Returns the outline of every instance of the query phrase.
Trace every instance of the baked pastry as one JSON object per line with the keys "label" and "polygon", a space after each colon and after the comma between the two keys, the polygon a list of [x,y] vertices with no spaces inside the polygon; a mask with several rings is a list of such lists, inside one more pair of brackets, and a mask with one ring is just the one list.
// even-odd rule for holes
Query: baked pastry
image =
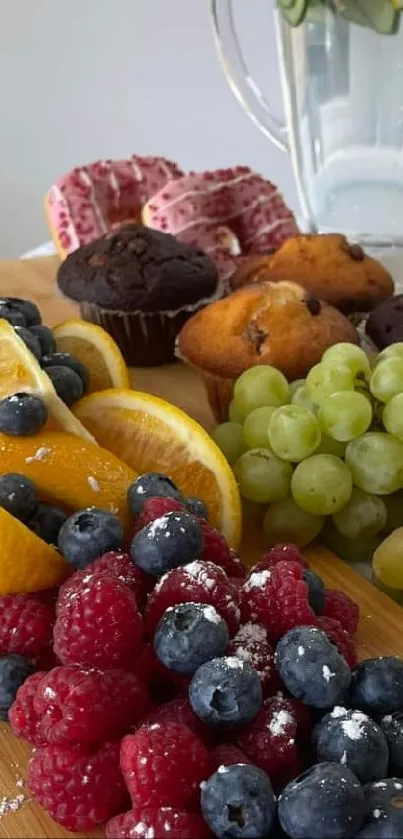
{"label": "baked pastry", "polygon": [[[275,185],[247,167],[240,166],[230,169],[187,174],[173,180],[153,195],[143,209],[142,220],[145,225],[173,234],[180,240],[207,249],[209,239],[219,226],[223,225],[230,230],[238,243],[242,255],[257,253],[265,254],[279,247],[284,240],[298,232],[295,219]],[[217,261],[225,291],[229,290],[228,280],[237,268],[237,253],[227,249],[216,250],[212,257]]]}
{"label": "baked pastry", "polygon": [[393,280],[389,272],[375,259],[366,255],[360,245],[352,244],[341,234],[318,234],[316,235],[299,235],[288,238],[274,254],[252,258],[243,262],[231,280],[231,288],[236,289],[256,282],[286,280],[297,282],[313,295],[337,307],[346,314],[369,311],[393,294],[394,288]]}
{"label": "baked pastry", "polygon": [[210,403],[218,423],[226,420],[235,380],[248,368],[260,364],[272,365],[282,371],[289,381],[305,377],[312,366],[319,362],[324,352],[330,345],[340,342],[358,343],[358,335],[352,323],[337,309],[311,295],[299,285],[289,282],[259,284],[243,288],[226,298],[212,303],[192,317],[183,327],[177,340],[177,353],[180,358],[199,369],[205,380]]}
{"label": "baked pastry", "polygon": [[366,323],[365,330],[366,334],[379,350],[394,343],[403,341],[403,294],[399,294],[385,301],[377,307],[370,315]]}
{"label": "baked pastry", "polygon": [[75,250],[60,266],[57,277],[59,289],[68,297],[79,303],[82,318],[105,327],[119,345],[127,363],[131,365],[150,366],[168,363],[174,359],[175,338],[184,322],[198,309],[217,297],[219,290],[218,274],[214,263],[201,250],[177,241],[174,237],[139,225],[127,225]]}
{"label": "baked pastry", "polygon": [[62,259],[82,245],[88,244],[116,227],[129,222],[139,223],[142,207],[154,193],[161,189],[171,179],[179,177],[182,173],[176,164],[162,157],[147,157],[133,156],[125,160],[104,160],[95,162],[85,166],[75,168],[57,180],[48,191],[45,200],[45,214],[57,251]]}

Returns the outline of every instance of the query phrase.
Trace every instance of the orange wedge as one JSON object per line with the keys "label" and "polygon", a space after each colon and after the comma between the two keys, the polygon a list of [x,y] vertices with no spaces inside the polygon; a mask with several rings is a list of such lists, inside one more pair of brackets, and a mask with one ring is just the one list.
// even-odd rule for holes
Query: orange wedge
{"label": "orange wedge", "polygon": [[47,405],[52,425],[65,431],[88,440],[94,441],[90,434],[80,423],[58,396],[50,379],[41,368],[37,360],[7,321],[0,319],[0,399],[21,391],[34,393],[40,396]]}
{"label": "orange wedge", "polygon": [[0,507],[0,538],[1,544],[0,567],[0,595],[20,593],[29,593],[53,587],[62,581],[66,575],[67,569],[66,563],[54,548],[43,541],[23,524]]}
{"label": "orange wedge", "polygon": [[117,514],[126,527],[130,520],[127,504],[127,489],[136,476],[132,469],[110,452],[105,450],[96,444],[62,432],[44,430],[33,437],[9,437],[0,433],[0,473],[14,472],[22,473],[33,480],[40,497],[73,510],[94,506],[109,510]]}
{"label": "orange wedge", "polygon": [[87,427],[101,445],[113,452],[130,466],[139,474],[151,471],[159,471],[170,475],[185,495],[197,496],[208,504],[211,522],[221,530],[233,548],[238,546],[241,533],[241,508],[236,480],[226,460],[207,432],[184,412],[162,399],[145,393],[122,389],[113,389],[85,397],[75,404],[74,411],[79,420]]}
{"label": "orange wedge", "polygon": [[128,370],[119,348],[110,335],[101,327],[80,319],[71,319],[57,326],[53,330],[57,351],[70,353],[82,362],[87,368],[89,372],[89,394],[109,388],[125,388],[130,387],[130,379]]}

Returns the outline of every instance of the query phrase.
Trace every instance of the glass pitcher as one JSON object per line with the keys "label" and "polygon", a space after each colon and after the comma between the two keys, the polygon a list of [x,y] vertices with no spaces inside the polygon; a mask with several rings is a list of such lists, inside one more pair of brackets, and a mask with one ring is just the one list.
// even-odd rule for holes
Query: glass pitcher
{"label": "glass pitcher", "polygon": [[[251,117],[271,140],[290,154],[306,229],[313,232],[337,231],[371,248],[403,247],[403,15],[393,34],[383,34],[348,20],[337,12],[338,0],[333,0],[333,10],[326,0],[309,0],[307,17],[297,26],[289,26],[279,10],[273,12],[284,105],[285,125],[277,118],[248,71],[236,29],[233,0],[211,0],[211,10],[216,40],[227,77],[232,89]],[[389,0],[397,6],[398,0]]]}

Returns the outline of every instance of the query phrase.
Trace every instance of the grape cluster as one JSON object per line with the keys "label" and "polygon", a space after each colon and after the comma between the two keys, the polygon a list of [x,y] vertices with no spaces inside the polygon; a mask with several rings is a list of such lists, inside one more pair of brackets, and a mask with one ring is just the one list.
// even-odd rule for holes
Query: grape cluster
{"label": "grape cluster", "polygon": [[[312,368],[305,379],[289,383],[277,369],[269,366],[256,366],[245,371],[235,383],[228,421],[216,427],[213,437],[233,467],[243,497],[260,505],[268,505],[263,520],[263,528],[269,545],[288,540],[303,547],[321,533],[324,541],[347,559],[369,557],[384,536],[403,523],[403,343],[393,344],[379,354],[372,364],[363,349],[353,344],[339,343],[326,350],[320,363]],[[364,546],[363,555],[359,557],[359,546]]]}

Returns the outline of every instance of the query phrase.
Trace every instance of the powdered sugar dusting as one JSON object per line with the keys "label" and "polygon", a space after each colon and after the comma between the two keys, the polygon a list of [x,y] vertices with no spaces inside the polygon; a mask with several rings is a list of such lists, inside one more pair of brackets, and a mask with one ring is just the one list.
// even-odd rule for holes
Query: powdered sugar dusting
{"label": "powdered sugar dusting", "polygon": [[169,519],[167,514],[156,519],[150,524],[148,525],[147,530],[147,535],[148,539],[152,540],[159,532],[167,530],[169,523]]}
{"label": "powdered sugar dusting", "polygon": [[268,568],[263,570],[258,572],[258,571],[252,573],[247,581],[244,585],[244,590],[248,591],[254,588],[262,588],[267,582],[271,576],[271,572]]}
{"label": "powdered sugar dusting", "polygon": [[346,716],[348,712],[346,708],[342,706],[335,706],[331,712],[330,716],[333,718],[337,718],[339,717]]}
{"label": "powdered sugar dusting", "polygon": [[215,580],[209,575],[209,564],[198,560],[195,561],[184,566],[184,570],[192,579],[203,586],[209,591],[211,591],[215,588],[216,584]]}
{"label": "powdered sugar dusting", "polygon": [[293,717],[288,711],[284,710],[278,710],[274,715],[269,725],[270,733],[274,736],[279,736],[283,735],[288,725],[293,723]]}
{"label": "powdered sugar dusting", "polygon": [[267,631],[265,627],[259,624],[248,622],[240,627],[234,639],[234,643],[250,643],[254,642],[259,643],[267,642],[268,638]]}
{"label": "powdered sugar dusting", "polygon": [[93,476],[88,476],[87,481],[91,489],[95,492],[100,492],[100,487],[99,483],[95,477]]}
{"label": "powdered sugar dusting", "polygon": [[[0,818],[10,813],[18,811],[28,800],[23,792],[19,791],[14,794],[0,798]],[[22,778],[18,778],[15,783],[16,788],[21,790],[24,786],[24,782]]]}
{"label": "powdered sugar dusting", "polygon": [[38,461],[45,461],[48,456],[51,452],[50,448],[42,446],[37,449],[34,455],[26,457],[25,461],[27,464]]}
{"label": "powdered sugar dusting", "polygon": [[213,606],[209,605],[204,605],[202,609],[204,617],[210,622],[217,624],[221,623],[221,617],[217,611]]}
{"label": "powdered sugar dusting", "polygon": [[358,711],[353,711],[349,717],[341,722],[341,727],[343,731],[349,739],[356,741],[360,740],[365,734],[364,724],[368,722],[368,717],[364,714]]}
{"label": "powdered sugar dusting", "polygon": [[326,665],[322,666],[322,671],[323,677],[328,684],[332,677],[333,678],[334,678],[336,674],[332,672],[331,672],[330,668]]}
{"label": "powdered sugar dusting", "polygon": [[222,660],[226,662],[224,663],[231,669],[243,669],[244,665],[244,662],[235,656],[228,656]]}

